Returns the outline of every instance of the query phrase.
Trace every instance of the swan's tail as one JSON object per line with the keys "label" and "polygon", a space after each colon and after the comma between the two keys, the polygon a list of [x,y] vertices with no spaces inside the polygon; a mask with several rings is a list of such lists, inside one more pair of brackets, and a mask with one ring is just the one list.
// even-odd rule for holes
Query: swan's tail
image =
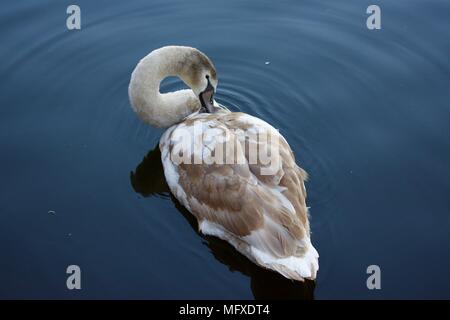
{"label": "swan's tail", "polygon": [[231,234],[218,225],[203,219],[199,224],[199,230],[204,234],[215,236],[227,241],[243,254],[258,265],[264,268],[273,270],[279,273],[289,279],[300,281],[306,279],[315,280],[319,267],[318,260],[319,254],[312,245],[309,236],[299,241],[298,247],[302,253],[298,255],[281,258],[274,257],[270,254],[259,249],[240,238]]}
{"label": "swan's tail", "polygon": [[253,247],[252,248],[253,257],[255,258],[257,263],[263,267],[274,270],[281,274],[286,278],[299,281],[303,281],[306,279],[314,280],[316,278],[319,267],[318,260],[319,255],[316,249],[312,245],[309,238],[304,240],[306,250],[302,256],[292,256],[284,258],[276,258]]}

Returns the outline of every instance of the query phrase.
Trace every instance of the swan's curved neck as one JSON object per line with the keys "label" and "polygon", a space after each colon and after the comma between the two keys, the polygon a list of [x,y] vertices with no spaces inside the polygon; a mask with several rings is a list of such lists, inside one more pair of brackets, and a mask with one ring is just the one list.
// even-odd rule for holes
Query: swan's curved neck
{"label": "swan's curved neck", "polygon": [[189,77],[183,67],[183,62],[186,57],[186,51],[181,47],[165,47],[152,52],[141,60],[136,67],[132,74],[129,89],[129,94],[132,106],[141,119],[156,127],[168,127],[183,120],[187,116],[198,110],[201,106],[200,102],[192,90],[186,89],[168,93],[160,94],[160,82],[165,78],[169,76],[178,76],[186,83],[186,79]]}

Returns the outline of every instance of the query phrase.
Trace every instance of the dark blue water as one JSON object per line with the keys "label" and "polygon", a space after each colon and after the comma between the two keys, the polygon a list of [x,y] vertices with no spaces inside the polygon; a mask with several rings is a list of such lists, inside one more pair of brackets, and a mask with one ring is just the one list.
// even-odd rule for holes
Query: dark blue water
{"label": "dark blue water", "polygon": [[[66,30],[66,8],[72,1],[3,1],[0,13],[0,298],[257,298],[272,297],[309,298],[450,298],[450,1],[441,0],[198,1],[77,1],[82,13],[82,30]],[[138,60],[154,49],[170,43],[198,47],[214,61],[219,77],[217,100],[228,107],[260,117],[280,129],[289,142],[301,166],[311,174],[308,189],[313,242],[320,254],[320,269],[317,282],[299,285],[255,266],[223,242],[199,235],[193,218],[172,199],[165,185],[158,153],[154,149],[162,132],[140,122],[130,107],[127,94],[128,79]],[[371,31],[366,28],[366,7],[377,3],[382,9],[382,30]],[[67,265],[78,264],[82,271],[82,290],[69,291],[66,287]],[[381,290],[366,289],[367,267],[374,264],[381,268]],[[169,78],[162,90],[176,90],[181,84]]]}

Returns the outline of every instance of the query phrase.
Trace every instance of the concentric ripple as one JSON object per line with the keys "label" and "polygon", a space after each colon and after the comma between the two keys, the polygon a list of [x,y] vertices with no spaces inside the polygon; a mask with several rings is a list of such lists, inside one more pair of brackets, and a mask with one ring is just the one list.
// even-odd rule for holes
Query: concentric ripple
{"label": "concentric ripple", "polygon": [[[2,287],[22,298],[69,297],[56,276],[64,271],[66,260],[82,264],[91,272],[89,290],[83,290],[84,298],[250,298],[254,297],[325,298],[373,298],[363,280],[368,264],[381,264],[392,282],[376,297],[448,297],[449,287],[442,279],[450,266],[448,247],[450,175],[449,92],[450,74],[449,3],[437,0],[377,1],[382,9],[382,30],[370,31],[366,28],[366,2],[358,0],[254,1],[162,1],[80,1],[83,29],[71,32],[65,28],[66,5],[52,1],[34,1],[5,3],[0,14],[0,73],[0,142],[3,157],[0,175],[5,184],[0,193],[0,248],[7,263],[0,270]],[[130,75],[137,62],[154,48],[174,44],[193,46],[206,53],[217,67],[219,82],[216,100],[231,109],[255,115],[279,129],[292,147],[299,165],[309,173],[307,188],[311,217],[312,241],[321,255],[317,289],[311,284],[294,284],[255,266],[220,241],[199,235],[193,218],[170,196],[159,161],[157,144],[162,131],[143,124],[130,108],[127,90]],[[27,255],[19,255],[7,245],[13,242],[33,255],[33,280],[21,266],[31,264]],[[163,82],[162,91],[178,90],[184,86],[177,78],[168,78]],[[10,279],[23,279],[21,288]],[[427,270],[427,282],[423,281],[421,270]],[[51,210],[58,214],[41,216]],[[408,278],[400,270],[408,270]]]}

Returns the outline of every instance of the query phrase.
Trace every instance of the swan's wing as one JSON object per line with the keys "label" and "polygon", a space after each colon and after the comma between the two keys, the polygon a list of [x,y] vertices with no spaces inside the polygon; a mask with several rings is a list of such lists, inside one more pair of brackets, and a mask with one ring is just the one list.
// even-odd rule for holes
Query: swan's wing
{"label": "swan's wing", "polygon": [[[242,113],[230,113],[218,115],[212,114],[199,115],[169,129],[161,139],[160,144],[167,182],[176,198],[196,216],[200,226],[213,226],[247,244],[262,255],[261,260],[267,255],[274,259],[280,259],[290,257],[304,257],[311,246],[309,239],[309,227],[305,202],[306,195],[304,184],[306,173],[296,165],[294,156],[287,142],[272,126],[261,120]],[[253,159],[249,151],[253,146],[264,152],[273,145],[279,148],[278,166],[272,168],[273,164]],[[311,273],[315,273],[317,267],[307,266]],[[264,135],[271,137],[261,142],[260,137]],[[210,150],[224,150],[222,154]],[[217,164],[219,158],[222,158],[222,163]],[[211,230],[202,232],[212,234]]]}
{"label": "swan's wing", "polygon": [[[306,193],[305,182],[308,178],[308,173],[298,166],[295,161],[295,157],[288,143],[280,133],[270,125],[262,120],[244,113],[233,113],[223,118],[225,122],[230,129],[235,130],[242,128],[246,128],[245,135],[237,135],[243,145],[250,146],[259,144],[254,135],[255,131],[269,134],[276,139],[273,141],[269,141],[263,150],[263,154],[268,152],[274,143],[279,156],[278,160],[280,161],[279,168],[274,174],[261,174],[262,169],[269,167],[259,162],[256,164],[249,164],[250,171],[263,183],[269,187],[281,189],[283,194],[292,205],[297,216],[309,236],[309,227],[308,214],[306,204]],[[245,148],[246,154],[246,159],[249,159],[248,148]]]}

